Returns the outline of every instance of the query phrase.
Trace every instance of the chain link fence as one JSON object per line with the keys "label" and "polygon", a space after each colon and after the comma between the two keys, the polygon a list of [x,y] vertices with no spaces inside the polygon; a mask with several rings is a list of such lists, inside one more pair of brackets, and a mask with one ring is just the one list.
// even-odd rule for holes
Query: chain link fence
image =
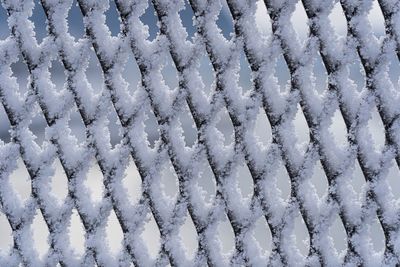
{"label": "chain link fence", "polygon": [[[395,0],[265,0],[229,0],[225,1],[203,0],[131,0],[78,0],[76,4],[71,0],[2,0],[0,19],[9,24],[0,41],[0,94],[2,118],[0,144],[0,208],[4,221],[1,232],[11,232],[11,246],[0,253],[0,266],[288,266],[394,266],[400,264],[400,217],[396,185],[390,177],[398,179],[400,132],[399,83],[395,68],[400,58],[400,2]],[[44,223],[48,247],[43,256],[38,254],[33,233],[38,216]],[[375,35],[369,17],[373,4],[384,17],[384,32],[382,36]],[[299,6],[304,10],[307,21],[305,40],[301,39],[292,16]],[[195,237],[195,250],[190,257],[180,231],[190,221]],[[22,167],[29,176],[29,188],[23,201],[15,184]],[[109,244],[113,236],[106,231],[112,217],[122,236],[121,244],[113,249]],[[332,229],[335,219],[344,230],[345,248],[339,252],[334,243],[336,232]],[[228,254],[221,245],[221,232],[232,232],[234,249]],[[299,219],[306,228],[307,243],[296,241],[296,223]],[[382,233],[382,251],[377,251],[372,243],[374,224]],[[78,256],[70,238],[81,238],[84,245],[82,254]],[[74,237],[70,227],[73,217],[82,225],[81,234]],[[362,66],[361,82],[353,79],[352,69],[355,62]],[[154,222],[156,231],[146,241],[143,234],[149,221]],[[47,26],[35,26],[33,16],[40,9]],[[373,136],[371,121],[384,133],[380,144]],[[342,38],[337,31],[338,16],[344,21],[345,30]],[[75,36],[73,24],[83,20],[83,31]],[[354,181],[357,170],[364,180],[357,185]],[[153,12],[155,28],[147,25]],[[19,67],[27,72],[23,78],[18,77]],[[299,116],[303,118],[303,127],[297,127]],[[95,186],[100,188],[96,198],[92,193]],[[318,187],[325,182],[326,190],[321,193]],[[263,238],[270,234],[270,242],[259,240]],[[135,184],[133,172],[141,179]]]}

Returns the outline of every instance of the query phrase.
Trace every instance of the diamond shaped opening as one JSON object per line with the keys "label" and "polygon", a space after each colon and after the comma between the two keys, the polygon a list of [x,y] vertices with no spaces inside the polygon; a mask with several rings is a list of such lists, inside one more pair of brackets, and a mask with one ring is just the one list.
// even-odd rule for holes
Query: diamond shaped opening
{"label": "diamond shaped opening", "polygon": [[225,214],[221,221],[218,222],[216,237],[218,237],[221,247],[221,252],[226,255],[231,255],[233,252],[235,248],[235,238],[233,230],[231,225],[226,215]]}
{"label": "diamond shaped opening", "polygon": [[126,190],[129,202],[133,205],[137,203],[140,199],[142,194],[142,183],[140,175],[134,162],[131,156],[129,156],[129,164],[126,170],[125,171],[125,175],[122,181],[122,185]]}
{"label": "diamond shaped opening", "polygon": [[30,197],[31,193],[31,183],[30,176],[21,158],[20,157],[17,161],[17,167],[11,174],[9,178],[10,183],[13,188],[15,191],[18,198],[23,202],[25,202]]}
{"label": "diamond shaped opening", "polygon": [[278,83],[282,92],[286,92],[290,90],[291,75],[283,55],[281,53],[277,59],[275,65],[275,75],[278,80]]}
{"label": "diamond shaped opening", "polygon": [[116,7],[115,1],[108,1],[109,3],[109,7],[105,13],[106,19],[106,24],[108,27],[110,31],[113,36],[117,36],[119,34],[120,30],[120,17]]}
{"label": "diamond shaped opening", "polygon": [[32,232],[32,239],[34,247],[34,248],[37,252],[40,259],[44,259],[44,257],[47,253],[49,249],[49,245],[47,239],[48,241],[49,233],[48,228],[40,211],[38,210],[37,210],[31,226]]}
{"label": "diamond shaped opening", "polygon": [[327,195],[328,191],[328,183],[327,178],[320,161],[317,161],[315,165],[314,164],[313,174],[310,180],[312,184],[313,184],[317,194],[320,199]]}
{"label": "diamond shaped opening", "polygon": [[295,9],[291,16],[290,22],[295,30],[300,41],[303,42],[307,39],[309,31],[308,20],[307,14],[301,1],[298,1],[295,7]]}
{"label": "diamond shaped opening", "polygon": [[356,84],[357,88],[358,91],[362,91],[365,87],[366,86],[365,79],[366,76],[364,68],[358,56],[359,55],[355,55],[354,59],[352,59],[351,64],[348,64],[349,68],[349,78]]}
{"label": "diamond shaped opening", "polygon": [[234,140],[234,129],[232,123],[232,122],[227,111],[225,107],[224,107],[218,112],[217,117],[217,121],[216,128],[222,135],[223,144],[226,146],[230,145]]}
{"label": "diamond shaped opening", "polygon": [[178,116],[179,121],[181,125],[186,146],[192,147],[196,143],[198,134],[197,129],[192,116],[186,104],[185,104],[184,108],[181,110]]}
{"label": "diamond shaped opening", "polygon": [[30,76],[27,66],[22,58],[21,57],[18,61],[11,64],[11,68],[13,76],[17,79],[18,87],[20,95],[24,95],[28,90],[29,75]]}
{"label": "diamond shaped opening", "polygon": [[247,166],[243,163],[237,167],[236,176],[238,187],[240,191],[242,198],[249,200],[253,194],[254,190],[254,186],[253,179]]}
{"label": "diamond shaped opening", "polygon": [[378,37],[385,35],[385,20],[384,18],[378,1],[372,1],[372,6],[368,14],[368,19],[371,25],[372,30],[374,34]]}
{"label": "diamond shaped opening", "polygon": [[205,87],[200,89],[209,96],[214,92],[215,88],[215,79],[216,79],[212,64],[209,57],[207,55],[206,51],[204,51],[203,55],[200,59],[199,64],[200,64],[199,68],[199,72],[201,76],[201,79]]}
{"label": "diamond shaped opening", "polygon": [[6,11],[1,5],[0,7],[0,40],[3,40],[7,38],[10,34],[11,33],[8,27],[8,23],[7,20],[8,16]]}
{"label": "diamond shaped opening", "polygon": [[143,245],[146,247],[150,257],[155,260],[161,247],[161,240],[159,230],[157,225],[152,214],[149,214],[148,220],[147,221],[144,226],[143,233],[142,231],[141,236],[143,240]]}
{"label": "diamond shaped opening", "polygon": [[137,88],[141,83],[141,76],[139,68],[137,63],[132,53],[128,53],[127,55],[128,57],[122,72],[122,76],[129,85],[129,91],[133,96],[133,94],[137,89]]}
{"label": "diamond shaped opening", "polygon": [[333,222],[331,225],[329,229],[329,236],[331,237],[335,249],[338,253],[341,258],[345,255],[347,248],[347,235],[344,227],[339,215],[336,214],[333,219],[332,218]]}
{"label": "diamond shaped opening", "polygon": [[233,34],[233,19],[230,12],[229,8],[226,2],[227,1],[221,1],[222,7],[218,16],[216,23],[221,32],[226,39],[230,39]]}
{"label": "diamond shaped opening", "polygon": [[59,204],[63,203],[68,194],[68,180],[66,176],[65,172],[59,159],[57,157],[52,164],[52,169],[55,170],[54,174],[51,178],[51,193],[57,200]]}
{"label": "diamond shaped opening", "polygon": [[84,184],[88,190],[90,195],[91,201],[96,202],[100,202],[104,193],[103,176],[103,175],[98,164],[97,163],[94,158],[90,161],[90,166],[89,170],[86,175],[86,180],[85,178]]}
{"label": "diamond shaped opening", "polygon": [[371,244],[374,251],[377,252],[382,255],[385,249],[385,237],[383,232],[382,227],[376,216],[369,221],[368,228],[368,232]]}
{"label": "diamond shaped opening", "polygon": [[310,240],[308,231],[304,221],[300,214],[298,214],[294,221],[294,232],[296,244],[296,248],[298,249],[300,253],[303,257],[307,257],[310,247]]}
{"label": "diamond shaped opening", "polygon": [[278,189],[278,193],[282,198],[283,200],[288,201],[290,196],[291,190],[291,185],[290,178],[283,163],[281,162],[280,161],[276,174],[276,181],[277,179],[276,186],[277,191]]}
{"label": "diamond shaped opening", "polygon": [[147,135],[147,140],[151,148],[154,148],[155,146],[156,141],[160,139],[160,134],[158,128],[158,123],[156,118],[152,110],[150,110],[146,112],[146,120],[144,121],[145,127],[145,132]]}
{"label": "diamond shaped opening", "polygon": [[86,233],[83,226],[80,218],[78,212],[74,209],[73,209],[71,214],[69,227],[68,228],[69,236],[69,240],[73,253],[79,258],[80,258],[84,255],[85,251],[85,239]]}
{"label": "diamond shaped opening", "polygon": [[272,141],[272,132],[270,124],[268,119],[263,108],[260,107],[257,115],[254,127],[254,134],[257,140],[257,141],[261,142],[264,147],[267,147]]}
{"label": "diamond shaped opening", "polygon": [[89,59],[88,66],[86,69],[86,76],[91,86],[93,91],[95,95],[100,95],[103,90],[104,86],[104,78],[102,69],[93,47],[88,48],[88,54],[90,55]]}
{"label": "diamond shaped opening", "polygon": [[397,165],[395,160],[393,160],[389,169],[386,179],[391,189],[391,191],[395,199],[398,200],[400,199],[400,175],[399,168]]}
{"label": "diamond shaped opening", "polygon": [[169,87],[170,90],[174,90],[178,88],[178,74],[173,61],[170,54],[166,52],[165,60],[163,63],[161,71],[165,84]]}
{"label": "diamond shaped opening", "polygon": [[258,244],[262,255],[266,257],[267,258],[270,254],[272,250],[272,236],[268,225],[264,217],[262,215],[255,223],[253,230],[253,236],[256,241]]}
{"label": "diamond shaped opening", "polygon": [[78,4],[76,0],[74,0],[68,14],[67,20],[68,26],[68,30],[69,34],[73,36],[74,38],[79,39],[83,37],[85,33],[85,30],[83,22],[83,17]]}
{"label": "diamond shaped opening", "polygon": [[328,89],[328,76],[327,71],[323,62],[320,54],[318,52],[316,57],[314,57],[313,68],[313,72],[315,80],[314,81],[315,87],[317,91],[321,94]]}
{"label": "diamond shaped opening", "polygon": [[149,34],[147,39],[152,42],[156,37],[159,31],[159,24],[157,15],[153,5],[149,0],[148,2],[148,6],[144,14],[140,16],[140,19],[145,26],[144,30],[145,29],[147,29],[148,33]]}
{"label": "diamond shaped opening", "polygon": [[333,135],[333,138],[336,144],[340,146],[345,146],[347,143],[347,129],[343,118],[339,109],[336,109],[336,110],[332,118],[332,122],[329,128],[330,133]]}
{"label": "diamond shaped opening", "polygon": [[297,112],[295,116],[293,121],[294,125],[294,129],[297,140],[297,145],[305,150],[306,146],[307,147],[310,140],[310,134],[307,122],[306,121],[305,117],[301,108],[298,104]]}
{"label": "diamond shaped opening", "polygon": [[272,32],[272,27],[269,15],[268,14],[264,1],[259,0],[256,3],[255,20],[258,30],[262,35],[267,36],[271,36]]}
{"label": "diamond shaped opening", "polygon": [[113,106],[109,108],[109,111],[107,116],[108,122],[108,128],[110,135],[110,142],[112,147],[115,148],[116,145],[120,144],[121,141],[123,137],[123,132],[122,128],[121,123],[115,110]]}
{"label": "diamond shaped opening", "polygon": [[395,88],[398,88],[399,86],[400,78],[400,64],[399,62],[395,51],[392,51],[389,55],[389,62],[388,71],[389,77]]}
{"label": "diamond shaped opening", "polygon": [[330,24],[333,28],[335,32],[338,36],[343,37],[347,36],[347,21],[344,13],[343,10],[339,1],[337,1],[334,5],[333,9],[331,11],[328,16],[329,20],[330,20]]}
{"label": "diamond shaped opening", "polygon": [[3,213],[0,212],[0,237],[1,235],[0,242],[0,255],[2,256],[7,253],[12,249],[14,243],[13,241],[12,230],[10,225],[6,217]]}
{"label": "diamond shaped opening", "polygon": [[183,9],[179,11],[179,16],[187,34],[187,39],[189,39],[193,38],[193,37],[197,31],[197,30],[194,24],[194,19],[195,19],[193,11],[188,1],[185,1],[184,7]]}
{"label": "diamond shaped opening", "polygon": [[34,25],[34,34],[38,43],[41,43],[44,38],[46,37],[47,33],[47,19],[42,6],[39,1],[32,1],[34,2],[34,6],[32,15],[30,18]]}
{"label": "diamond shaped opening", "polygon": [[49,71],[51,74],[51,80],[55,85],[55,87],[56,91],[60,92],[64,88],[64,84],[66,81],[66,76],[64,71],[65,71],[64,67],[61,61],[59,60],[55,60],[51,62],[50,66]]}
{"label": "diamond shaped opening", "polygon": [[371,118],[368,122],[368,129],[370,134],[372,138],[373,144],[376,151],[382,151],[384,147],[385,143],[385,128],[380,117],[376,107],[374,107],[371,113]]}
{"label": "diamond shaped opening", "polygon": [[198,247],[197,233],[193,222],[189,215],[187,214],[185,218],[185,222],[184,223],[179,229],[179,235],[182,241],[184,250],[185,250],[186,257],[192,260],[195,258]]}
{"label": "diamond shaped opening", "polygon": [[111,211],[107,221],[106,229],[106,238],[110,253],[113,255],[117,255],[122,252],[123,246],[123,242],[124,236],[121,227],[113,209]]}
{"label": "diamond shaped opening", "polygon": [[202,192],[203,199],[207,204],[211,204],[215,198],[216,192],[216,183],[214,175],[207,161],[202,161],[200,168],[199,178],[197,180],[197,184]]}
{"label": "diamond shaped opening", "polygon": [[163,166],[161,170],[161,178],[160,183],[161,189],[168,198],[172,199],[176,199],[177,196],[179,192],[179,183],[178,178],[172,165],[170,161],[168,160]]}
{"label": "diamond shaped opening", "polygon": [[68,126],[71,131],[71,133],[76,139],[79,144],[86,141],[86,128],[84,124],[81,116],[76,106],[74,105],[75,106],[71,109],[70,118],[68,124]]}
{"label": "diamond shaped opening", "polygon": [[359,200],[361,200],[363,193],[365,189],[366,181],[365,183],[365,178],[362,171],[358,161],[356,160],[353,172],[352,177],[349,181],[352,187],[356,194],[356,198]]}
{"label": "diamond shaped opening", "polygon": [[11,127],[10,122],[2,104],[0,104],[0,141],[7,143],[11,141],[11,137],[10,133]]}
{"label": "diamond shaped opening", "polygon": [[42,146],[44,141],[45,141],[45,131],[47,127],[47,123],[44,117],[41,109],[36,104],[36,109],[35,107],[34,112],[33,117],[29,126],[29,128],[34,136],[34,139],[36,143],[40,146]]}
{"label": "diamond shaped opening", "polygon": [[239,73],[239,84],[242,89],[243,94],[244,93],[250,93],[253,86],[252,77],[252,72],[248,61],[246,56],[243,51],[240,54],[239,68],[240,66]]}

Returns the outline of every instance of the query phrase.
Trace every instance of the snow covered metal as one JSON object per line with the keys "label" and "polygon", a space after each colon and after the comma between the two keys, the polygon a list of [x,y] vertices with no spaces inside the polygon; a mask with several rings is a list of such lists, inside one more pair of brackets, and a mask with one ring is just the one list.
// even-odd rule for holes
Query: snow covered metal
{"label": "snow covered metal", "polygon": [[[10,36],[0,41],[0,100],[10,124],[11,141],[0,141],[0,207],[12,230],[13,245],[10,251],[0,253],[0,266],[94,266],[206,266],[300,266],[340,266],[394,266],[400,264],[400,204],[387,180],[389,168],[400,166],[400,110],[399,85],[388,77],[391,61],[400,59],[400,0],[377,0],[385,21],[385,35],[378,39],[374,34],[368,16],[373,0],[226,0],[191,0],[187,2],[180,0],[114,0],[120,23],[119,35],[111,35],[105,16],[110,6],[109,0],[77,0],[83,18],[85,34],[78,39],[71,36],[69,12],[74,2],[69,0],[0,0],[7,14]],[[20,157],[29,174],[32,186],[29,200],[21,202],[11,184],[10,178]],[[39,257],[33,244],[32,223],[38,212],[42,215],[49,232],[49,248],[44,257]],[[85,232],[85,253],[78,258],[70,245],[69,226],[73,211],[78,213]],[[92,158],[101,170],[104,190],[100,201],[94,202],[85,183]],[[111,254],[105,231],[107,219],[114,212],[124,236],[120,252]],[[153,217],[159,231],[161,246],[156,258],[152,260],[142,235],[144,224]],[[197,249],[193,258],[188,257],[178,232],[187,218],[192,221],[197,235]],[[124,180],[132,160],[142,180],[142,191],[135,204],[130,201]],[[56,159],[60,161],[68,183],[68,193],[60,204],[51,191]],[[218,225],[226,216],[234,234],[235,251],[228,255],[223,254],[219,244]],[[298,4],[304,8],[308,21],[309,32],[304,42],[299,39],[290,19]],[[384,127],[385,141],[382,149],[375,147],[368,124],[375,109]],[[160,183],[165,167],[170,165],[178,180],[178,194],[174,197],[168,197]],[[335,250],[330,229],[336,217],[345,229],[347,248],[341,253]],[[31,17],[33,8],[44,9],[48,33],[39,43]],[[295,240],[294,221],[301,217],[309,236],[308,253],[304,257],[297,248],[303,245]],[[254,233],[255,224],[261,220],[269,229],[271,236],[271,251],[261,250]],[[271,144],[262,144],[255,134],[257,116],[265,116],[271,128]],[[308,144],[301,146],[295,133],[294,119],[299,112],[304,115],[309,132]],[[328,187],[327,194],[319,196],[311,180],[316,164],[321,164]],[[347,21],[347,36],[340,38],[335,32],[330,15],[336,6]],[[376,252],[372,246],[370,226],[377,219],[385,239],[383,253]],[[31,128],[33,118],[40,113],[46,122],[44,144],[38,144]],[[158,20],[159,32],[152,41],[142,16],[153,7]],[[234,30],[229,37],[222,35],[219,22],[222,7],[227,4]],[[332,132],[332,118],[336,114],[344,121],[346,141],[342,144],[337,144]],[[246,199],[238,185],[242,176],[236,174],[241,166],[249,171],[253,184],[251,193]],[[27,66],[29,76],[27,89],[18,83],[11,68],[20,60]],[[188,145],[181,117],[182,113],[192,119],[197,131],[193,146]],[[278,186],[277,171],[283,167],[290,182],[290,198],[284,199]],[[350,67],[359,60],[363,67],[365,83],[360,90],[351,78]],[[160,138],[151,146],[146,125],[149,114],[155,117]],[[352,186],[355,165],[359,167],[366,181],[360,198]],[[217,185],[214,196],[208,202],[200,184],[207,174]],[[209,91],[204,83],[201,62],[205,58],[210,61],[214,79]],[[59,61],[64,69],[65,82],[62,88],[54,84],[51,66]],[[224,111],[234,130],[231,142],[217,128]],[[261,6],[267,10],[264,19],[271,26],[265,35],[256,24],[256,10]],[[125,74],[134,66],[128,64],[131,56],[141,77],[138,86],[127,83]],[[291,78],[285,87],[279,85],[278,59],[282,57]],[[319,91],[315,81],[317,58],[326,72],[326,87]],[[89,64],[92,59],[97,61],[104,81],[90,82]],[[241,85],[239,74],[244,63],[250,67],[252,85],[248,89]],[[176,89],[166,81],[173,74],[163,71],[169,59],[178,78]],[[188,37],[189,26],[184,26],[182,12],[193,14],[194,34]],[[73,116],[78,117],[84,133],[81,139],[76,137]],[[118,128],[120,142],[112,146],[112,132]],[[110,116],[115,116],[118,124],[110,125]]]}

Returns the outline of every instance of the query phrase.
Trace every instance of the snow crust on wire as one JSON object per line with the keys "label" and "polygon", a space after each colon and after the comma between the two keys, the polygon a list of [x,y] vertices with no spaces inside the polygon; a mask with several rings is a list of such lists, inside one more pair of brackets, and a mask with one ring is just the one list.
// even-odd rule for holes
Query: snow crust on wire
{"label": "snow crust on wire", "polygon": [[[301,0],[308,19],[309,37],[302,43],[290,21],[298,0],[264,1],[271,27],[271,31],[262,31],[255,26],[257,1],[226,0],[235,29],[229,38],[225,38],[217,22],[225,3],[220,1],[192,0],[114,1],[120,17],[120,33],[114,37],[106,23],[106,13],[110,6],[109,1],[78,0],[86,34],[77,40],[70,34],[68,17],[73,1],[42,0],[38,3],[31,0],[1,0],[2,8],[7,11],[10,36],[0,42],[0,99],[11,126],[11,142],[0,141],[0,209],[11,226],[14,245],[9,252],[0,254],[0,266],[56,266],[128,266],[132,263],[138,266],[245,266],[347,265],[392,266],[400,264],[399,207],[386,180],[392,162],[399,168],[400,123],[399,88],[389,77],[390,58],[394,53],[400,60],[400,3],[392,0],[379,0],[379,6],[385,19],[386,34],[379,39],[374,35],[368,17],[373,1]],[[32,182],[32,192],[28,200],[22,203],[11,186],[10,177],[21,157]],[[32,223],[37,213],[42,215],[49,232],[49,250],[41,259],[33,245]],[[68,240],[70,219],[75,209],[85,231],[85,251],[82,257],[77,256]],[[132,158],[142,180],[142,192],[136,205],[131,203],[123,181]],[[145,224],[152,217],[156,221],[162,243],[156,258],[152,259],[141,235]],[[68,181],[68,195],[60,204],[50,192],[55,160],[59,160]],[[115,255],[110,252],[106,234],[107,220],[113,210],[123,233],[122,249]],[[198,248],[193,259],[189,258],[178,232],[188,215],[193,223],[197,234]],[[92,163],[101,170],[104,191],[100,201],[93,202],[84,183]],[[265,256],[256,240],[253,230],[260,217],[266,221],[272,237],[272,250]],[[386,130],[383,150],[377,150],[367,126],[375,108]],[[229,255],[223,254],[217,230],[226,216],[234,234],[235,250]],[[346,232],[348,245],[344,252],[335,251],[329,231],[337,214]],[[272,130],[271,145],[261,144],[254,133],[255,121],[260,110],[267,118]],[[335,111],[339,111],[347,129],[347,143],[343,146],[336,144],[329,129]],[[305,258],[296,246],[294,225],[297,216],[305,223],[309,236],[309,252]],[[335,5],[340,5],[347,22],[347,37],[341,38],[335,34],[329,17]],[[385,237],[385,249],[381,254],[373,251],[368,228],[377,217]],[[31,17],[34,8],[42,8],[47,18],[47,36],[39,43]],[[210,168],[217,189],[211,203],[207,202],[199,182],[204,172],[204,165]],[[161,177],[168,166],[177,175],[179,191],[175,197],[168,196],[161,186]],[[187,146],[179,114],[189,112],[197,131],[197,140],[193,146]],[[310,179],[319,161],[329,184],[327,194],[320,198]],[[253,182],[254,191],[248,198],[241,195],[236,174],[240,166],[248,170]],[[299,111],[304,115],[310,134],[309,143],[300,146],[295,133],[294,120]],[[141,19],[151,4],[155,8],[159,29],[156,39],[149,40],[149,29]],[[365,85],[359,93],[349,74],[350,64],[359,59],[365,71]],[[133,56],[142,78],[139,84],[129,84],[122,75],[129,56]],[[215,79],[209,96],[200,71],[200,60],[205,54],[209,59]],[[42,116],[47,124],[44,143],[40,146],[29,126],[36,115]],[[160,136],[153,147],[149,144],[144,124],[150,113],[155,115]],[[321,92],[316,87],[314,68],[317,57],[321,59],[328,75],[327,87]],[[360,200],[351,184],[355,164],[359,164],[367,185]],[[22,60],[30,73],[27,88],[19,85],[10,65]],[[91,84],[88,77],[89,60],[98,61],[104,83],[100,88]],[[282,165],[290,181],[290,199],[284,200],[278,187],[277,172]],[[280,87],[277,77],[277,60],[282,56],[290,74],[288,90]],[[226,114],[233,127],[233,141],[227,144],[217,125],[222,113]],[[66,78],[63,88],[56,88],[50,69],[54,61],[62,62]],[[251,70],[251,88],[242,88],[239,83],[242,53]],[[170,59],[178,75],[178,87],[170,88],[162,72]],[[195,35],[190,39],[179,14],[185,9],[192,9]],[[79,142],[70,125],[72,115],[77,112],[85,130],[84,140]],[[110,127],[119,127],[121,141],[115,145],[111,144]],[[117,126],[112,125],[108,116],[116,114]]]}

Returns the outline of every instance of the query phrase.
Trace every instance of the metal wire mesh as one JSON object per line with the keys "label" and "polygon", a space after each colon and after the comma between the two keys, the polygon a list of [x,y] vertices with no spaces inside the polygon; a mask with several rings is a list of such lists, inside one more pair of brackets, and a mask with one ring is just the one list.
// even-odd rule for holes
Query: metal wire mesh
{"label": "metal wire mesh", "polygon": [[[0,206],[12,230],[13,247],[0,256],[0,266],[93,266],[167,266],[218,266],[343,265],[392,266],[400,264],[399,205],[387,180],[388,170],[400,165],[399,86],[389,78],[392,57],[400,58],[400,1],[377,0],[385,21],[385,34],[381,39],[374,36],[368,17],[373,1],[300,0],[308,18],[309,34],[304,42],[298,39],[290,20],[298,0],[277,1],[226,0],[234,27],[231,36],[223,35],[218,23],[222,5],[220,1],[192,0],[114,1],[120,20],[120,33],[112,35],[106,23],[109,1],[77,0],[84,22],[84,35],[77,39],[72,36],[69,28],[72,0],[43,0],[39,3],[27,0],[1,0],[8,17],[9,36],[0,41],[0,99],[10,124],[10,141],[0,141]],[[16,169],[20,157],[30,177],[31,191],[28,201],[20,202],[11,184],[10,176]],[[32,222],[37,214],[41,214],[48,229],[48,252],[40,259],[33,245]],[[85,249],[82,258],[75,255],[69,241],[69,223],[75,211],[84,227]],[[151,258],[141,234],[150,216],[154,218],[159,231],[161,247],[155,260]],[[85,183],[93,158],[101,171],[104,190],[100,201],[93,202]],[[115,214],[123,235],[123,245],[116,254],[110,253],[105,230],[110,213]],[[194,258],[188,258],[178,232],[187,218],[194,223],[198,243]],[[132,160],[142,180],[140,195],[136,204],[129,200],[124,178]],[[235,249],[228,257],[221,250],[216,228],[226,216],[234,234]],[[68,182],[68,194],[60,203],[50,191],[58,159]],[[375,147],[367,125],[375,108],[384,127],[385,141],[382,148]],[[347,249],[341,254],[334,249],[330,228],[338,215],[347,235]],[[308,254],[301,256],[292,229],[296,218],[303,219],[309,236]],[[253,229],[259,220],[268,227],[272,237],[271,250],[267,255],[259,248]],[[373,251],[369,228],[377,217],[386,241],[382,255]],[[38,41],[31,18],[33,7],[43,9],[46,18],[47,31],[42,41]],[[299,146],[293,122],[298,111],[304,116],[310,134],[304,149]],[[347,37],[338,38],[329,15],[338,5],[347,21]],[[253,132],[259,115],[267,117],[271,129],[270,144],[264,145]],[[271,28],[269,34],[262,34],[256,26],[255,13],[259,4],[267,8]],[[328,184],[327,194],[319,196],[311,180],[316,165],[321,165]],[[170,198],[160,182],[168,167],[178,179],[178,193]],[[155,8],[160,32],[152,39],[142,17],[149,8]],[[337,144],[330,128],[335,114],[344,122],[347,131],[344,144]],[[364,69],[365,83],[359,91],[348,70],[355,61],[360,61]],[[28,85],[26,89],[15,78],[11,67],[21,59],[28,70]],[[277,171],[283,166],[290,182],[290,197],[284,200],[278,186]],[[360,167],[366,183],[360,200],[351,183],[356,164]],[[211,63],[214,79],[209,91],[201,75],[201,60],[205,55]],[[239,169],[249,172],[253,185],[247,198],[241,191],[237,173]],[[277,62],[282,55],[291,79],[288,86],[280,86]],[[216,181],[215,195],[208,201],[200,185],[205,176]],[[138,87],[123,74],[132,67],[127,61],[132,56],[141,76]],[[44,119],[43,143],[38,145],[31,121],[38,116]],[[88,71],[91,52],[100,66],[101,76],[91,83]],[[240,71],[244,63],[250,67],[252,87],[246,89],[240,85]],[[144,123],[154,116],[160,139],[150,141]],[[66,80],[63,86],[56,86],[52,78],[55,63],[59,61]],[[324,68],[328,79],[325,88],[317,89],[315,68]],[[192,142],[188,140],[182,117],[187,116],[196,125]],[[171,86],[165,64],[169,58],[178,77],[176,87]],[[183,25],[181,18],[186,9],[193,12],[194,31]],[[233,134],[231,140],[218,129],[220,121],[232,124]],[[77,120],[83,134],[76,134],[74,124]],[[316,67],[316,59],[324,63]]]}

